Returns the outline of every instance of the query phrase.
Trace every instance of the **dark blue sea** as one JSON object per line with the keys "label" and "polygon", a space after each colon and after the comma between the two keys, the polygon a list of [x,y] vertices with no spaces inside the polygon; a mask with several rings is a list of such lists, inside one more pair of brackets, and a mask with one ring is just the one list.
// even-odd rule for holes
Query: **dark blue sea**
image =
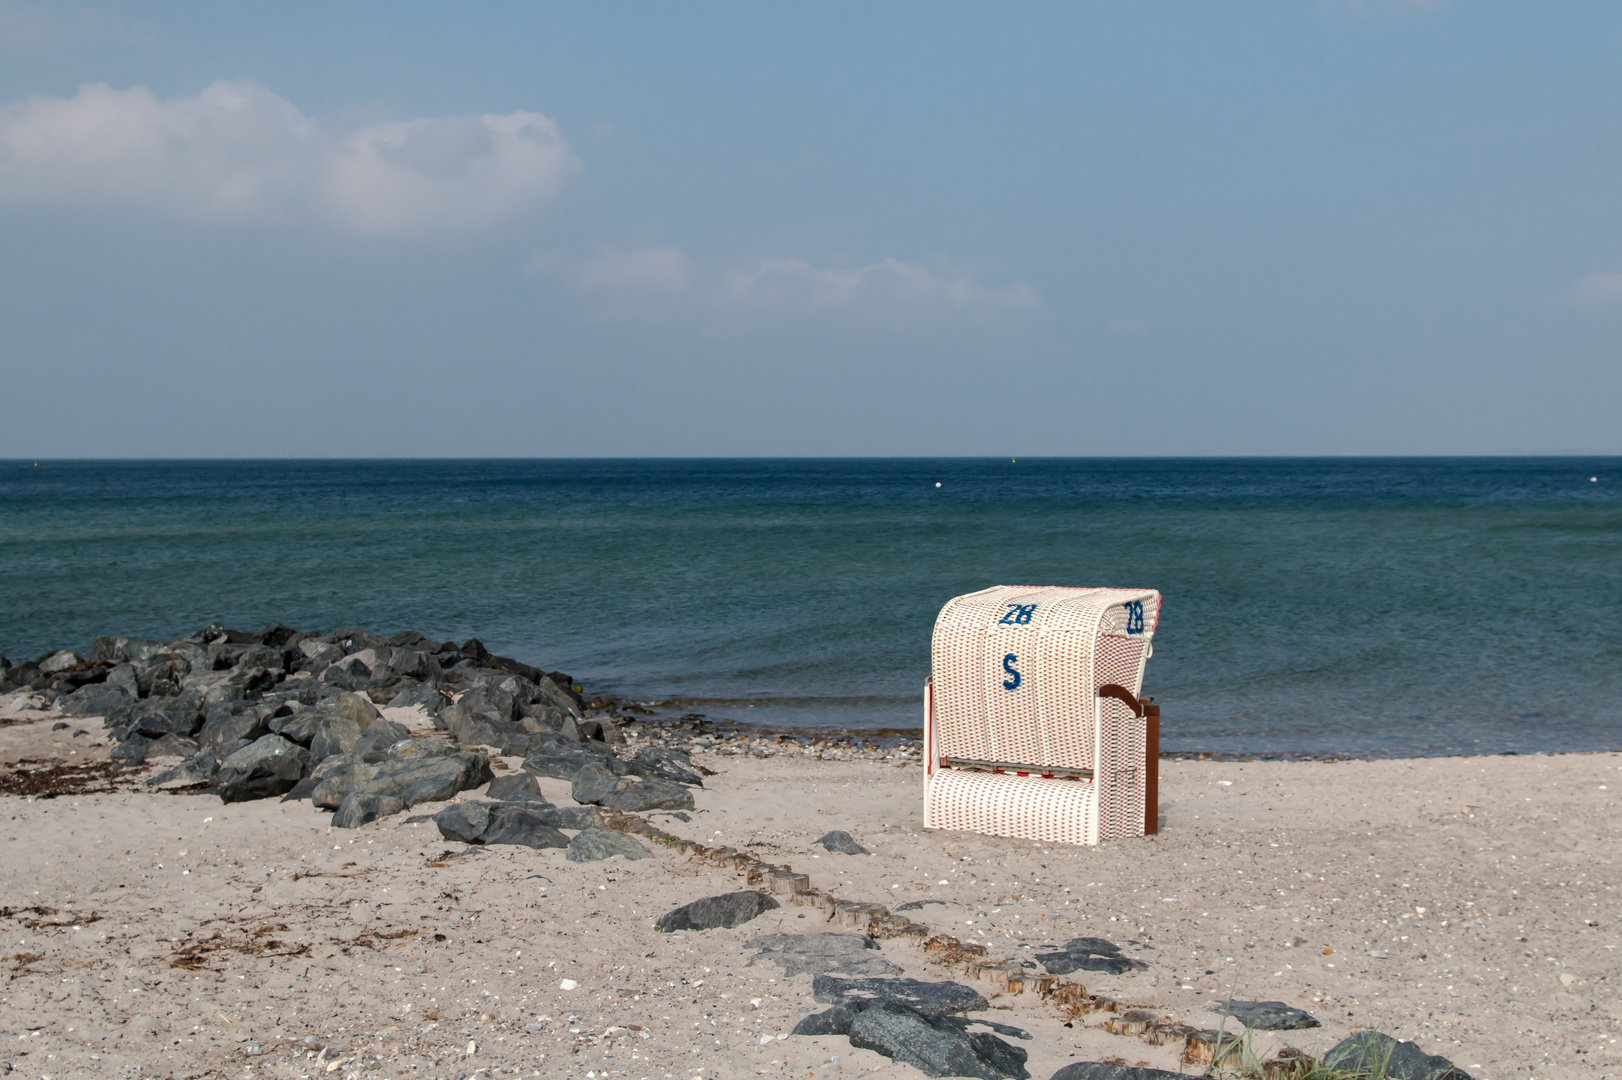
{"label": "dark blue sea", "polygon": [[1409,755],[1622,749],[1622,462],[1615,458],[1459,459],[1061,459],[0,462],[0,651],[17,661],[63,646],[85,649],[97,634],[175,637],[217,620],[233,627],[416,629],[436,639],[478,637],[494,651],[569,673],[592,690],[672,703],[667,708],[774,727],[917,728],[933,617],[948,597],[998,583],[1155,587],[1166,599],[1144,690],[1164,705],[1165,749],[1223,753]]}

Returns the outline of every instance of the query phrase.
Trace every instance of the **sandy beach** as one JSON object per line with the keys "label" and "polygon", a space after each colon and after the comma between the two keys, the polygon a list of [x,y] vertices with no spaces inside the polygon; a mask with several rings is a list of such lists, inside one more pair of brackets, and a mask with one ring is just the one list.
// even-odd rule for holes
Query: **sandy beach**
{"label": "sandy beach", "polygon": [[[562,851],[447,843],[432,822],[395,816],[343,831],[306,801],[222,803],[215,795],[152,793],[124,776],[82,795],[0,798],[6,825],[0,884],[5,982],[0,995],[0,1071],[19,1076],[456,1077],[917,1077],[923,1074],[835,1036],[788,1036],[814,1003],[809,975],[791,976],[749,946],[756,935],[828,931],[823,912],[786,904],[736,928],[664,934],[652,922],[681,903],[746,888],[740,873],[655,845],[653,858],[573,864]],[[1373,1027],[1448,1057],[1477,1078],[1621,1076],[1614,861],[1622,753],[1342,762],[1164,761],[1160,835],[1080,849],[921,828],[921,769],[900,753],[849,761],[725,749],[693,753],[710,775],[687,822],[660,811],[647,816],[663,831],[787,864],[839,899],[880,902],[939,933],[987,946],[987,960],[1021,960],[1078,936],[1103,937],[1148,966],[1125,975],[1075,972],[1088,991],[1198,1027],[1216,1027],[1225,999],[1279,1000],[1312,1013],[1320,1028],[1253,1035],[1259,1058],[1285,1044],[1320,1053],[1353,1030]],[[1073,1060],[1111,1060],[1177,1070],[1177,1049],[1104,1030],[1112,1012],[1078,1014],[1033,992],[1008,994],[907,938],[882,941],[878,954],[914,979],[962,981],[991,999],[984,1016],[1025,1031],[1029,1074],[1042,1080]],[[19,761],[105,762],[99,721],[15,710],[0,729],[0,758],[13,778]],[[830,854],[811,842],[832,828],[849,831],[872,855]],[[542,779],[549,800],[571,806],[567,782]],[[518,769],[519,758],[495,759],[496,775]]]}

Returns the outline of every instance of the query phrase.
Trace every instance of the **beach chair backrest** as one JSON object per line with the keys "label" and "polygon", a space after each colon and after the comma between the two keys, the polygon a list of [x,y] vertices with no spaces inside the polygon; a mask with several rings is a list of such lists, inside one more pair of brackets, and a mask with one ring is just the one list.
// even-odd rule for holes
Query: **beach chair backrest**
{"label": "beach chair backrest", "polygon": [[1101,732],[1110,760],[1129,749],[1136,720],[1125,704],[1096,696],[1099,687],[1112,683],[1138,694],[1159,614],[1160,594],[1153,590],[1130,589],[999,586],[951,599],[938,616],[932,642],[934,725],[940,756],[960,761],[1089,771],[1113,766],[1099,757]]}

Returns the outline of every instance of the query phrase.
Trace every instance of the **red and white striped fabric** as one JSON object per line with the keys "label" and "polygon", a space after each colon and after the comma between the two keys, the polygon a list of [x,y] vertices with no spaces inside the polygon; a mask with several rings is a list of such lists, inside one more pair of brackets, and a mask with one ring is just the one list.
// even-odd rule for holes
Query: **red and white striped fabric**
{"label": "red and white striped fabric", "polygon": [[932,641],[932,676],[925,699],[925,826],[1084,845],[1144,832],[1145,722],[1120,700],[1097,697],[1099,687],[1113,683],[1138,696],[1160,609],[1160,594],[1153,590],[1129,589],[999,586],[951,599],[938,616]]}

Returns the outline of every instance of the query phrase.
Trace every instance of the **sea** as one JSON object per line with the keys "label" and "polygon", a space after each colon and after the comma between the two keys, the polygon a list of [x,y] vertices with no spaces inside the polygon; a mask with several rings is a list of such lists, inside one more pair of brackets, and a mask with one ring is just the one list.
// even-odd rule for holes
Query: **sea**
{"label": "sea", "polygon": [[1005,459],[0,461],[0,651],[15,661],[66,646],[85,650],[100,633],[169,639],[217,621],[234,628],[418,630],[435,639],[479,638],[490,650],[571,675],[589,690],[646,701],[660,714],[690,714],[779,731],[918,729],[933,618],[950,597],[996,584],[1150,587],[1163,593],[1162,617],[1143,689],[1163,706],[1163,749],[1190,754],[1375,757],[1622,750],[1622,458],[1473,457],[1396,459]]}

